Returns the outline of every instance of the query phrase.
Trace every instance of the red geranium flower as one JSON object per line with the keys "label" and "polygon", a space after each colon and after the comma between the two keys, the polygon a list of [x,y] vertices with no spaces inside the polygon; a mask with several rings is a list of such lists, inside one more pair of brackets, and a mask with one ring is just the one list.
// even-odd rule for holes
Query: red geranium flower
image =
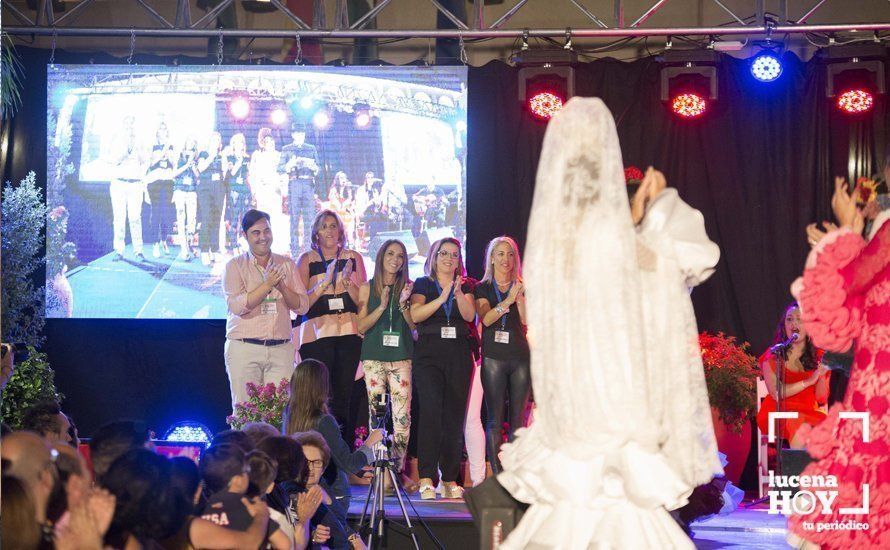
{"label": "red geranium flower", "polygon": [[624,176],[627,183],[633,183],[638,182],[643,179],[644,175],[642,171],[638,168],[634,166],[629,166],[624,169]]}

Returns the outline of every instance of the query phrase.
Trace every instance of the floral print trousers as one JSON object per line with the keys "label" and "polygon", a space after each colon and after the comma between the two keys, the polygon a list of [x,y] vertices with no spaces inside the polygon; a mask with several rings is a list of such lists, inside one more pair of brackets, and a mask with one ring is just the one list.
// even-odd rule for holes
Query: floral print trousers
{"label": "floral print trousers", "polygon": [[[369,404],[377,403],[380,395],[389,392],[391,396],[391,401],[393,432],[392,457],[398,459],[399,469],[403,470],[408,443],[411,422],[410,415],[410,408],[412,391],[411,360],[406,360],[391,362],[363,360],[362,365],[365,375]],[[373,407],[371,412],[373,416]]]}

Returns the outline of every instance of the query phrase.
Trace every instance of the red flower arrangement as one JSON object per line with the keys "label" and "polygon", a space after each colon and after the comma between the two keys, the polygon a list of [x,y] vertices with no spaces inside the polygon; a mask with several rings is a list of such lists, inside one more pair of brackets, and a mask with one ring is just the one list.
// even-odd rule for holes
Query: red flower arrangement
{"label": "red flower arrangement", "polygon": [[627,184],[631,184],[640,183],[644,176],[643,172],[638,168],[632,165],[624,168],[624,174],[625,180]]}
{"label": "red flower arrangement", "polygon": [[718,412],[719,419],[723,422],[735,433],[740,433],[743,427],[754,416],[756,409],[756,379],[759,374],[756,359],[747,352],[749,343],[737,343],[736,338],[722,333],[712,334],[703,331],[699,336],[699,341],[709,397],[711,406]]}
{"label": "red flower arrangement", "polygon": [[234,414],[227,417],[226,422],[234,429],[240,429],[249,422],[266,422],[280,429],[283,422],[283,412],[289,398],[289,383],[288,379],[282,379],[278,386],[270,382],[264,385],[258,385],[252,382],[246,384],[248,399],[235,405]]}

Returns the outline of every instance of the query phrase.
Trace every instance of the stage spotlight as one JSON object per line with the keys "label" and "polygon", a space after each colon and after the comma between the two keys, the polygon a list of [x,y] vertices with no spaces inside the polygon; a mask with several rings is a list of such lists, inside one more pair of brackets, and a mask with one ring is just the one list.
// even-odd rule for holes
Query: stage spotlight
{"label": "stage spotlight", "polygon": [[367,112],[361,112],[356,114],[355,119],[355,126],[360,129],[367,128],[371,123],[371,115]]}
{"label": "stage spotlight", "polygon": [[762,82],[771,82],[777,79],[782,74],[782,64],[778,57],[773,52],[763,52],[755,56],[751,64],[751,72],[754,78]]}
{"label": "stage spotlight", "polygon": [[539,120],[546,121],[562,108],[565,103],[574,95],[575,77],[571,64],[577,62],[577,54],[570,49],[561,48],[557,49],[525,50],[515,60],[521,68],[518,74],[519,82],[519,100],[527,111]]}
{"label": "stage spotlight", "polygon": [[209,444],[213,438],[213,434],[206,426],[201,423],[193,421],[182,421],[174,424],[166,431],[162,439],[165,441],[186,442],[202,443]]}
{"label": "stage spotlight", "polygon": [[370,108],[366,105],[360,104],[356,104],[354,111],[355,115],[354,122],[356,129],[367,129],[372,124],[372,117],[370,112]]}
{"label": "stage spotlight", "polygon": [[250,112],[250,103],[245,97],[235,97],[229,104],[229,109],[231,114],[235,119],[240,120],[246,119]]}
{"label": "stage spotlight", "polygon": [[284,109],[277,108],[271,112],[270,119],[273,125],[279,126],[283,125],[287,119],[287,114]]}
{"label": "stage spotlight", "polygon": [[682,118],[688,120],[700,118],[718,97],[718,79],[716,65],[719,61],[718,53],[710,50],[668,50],[663,55],[661,60],[664,65],[661,71],[661,100],[667,104],[673,113]]}
{"label": "stage spotlight", "polygon": [[677,95],[673,99],[671,103],[671,108],[674,113],[679,116],[688,119],[696,118],[704,114],[707,109],[707,101],[698,94],[690,92]]}
{"label": "stage spotlight", "polygon": [[327,110],[322,109],[316,113],[312,118],[312,122],[315,128],[319,130],[326,130],[330,126],[331,122],[331,116]]}
{"label": "stage spotlight", "polygon": [[548,120],[564,107],[564,99],[557,94],[547,91],[543,91],[537,93],[528,99],[528,108],[531,113],[541,120]]}
{"label": "stage spotlight", "polygon": [[841,111],[851,115],[855,115],[865,113],[871,110],[874,105],[874,95],[867,90],[863,89],[853,89],[845,92],[839,95],[836,104]]}
{"label": "stage spotlight", "polygon": [[[876,101],[876,94],[884,94],[886,89],[884,65],[888,50],[880,44],[860,44],[830,47],[820,51],[818,55],[827,63],[828,78],[826,84],[826,96],[832,99],[838,109],[848,115],[861,115],[871,111]],[[835,90],[843,90],[838,96]]]}
{"label": "stage spotlight", "polygon": [[305,96],[300,99],[299,104],[300,108],[304,110],[309,110],[313,108],[314,102],[313,98],[310,96]]}

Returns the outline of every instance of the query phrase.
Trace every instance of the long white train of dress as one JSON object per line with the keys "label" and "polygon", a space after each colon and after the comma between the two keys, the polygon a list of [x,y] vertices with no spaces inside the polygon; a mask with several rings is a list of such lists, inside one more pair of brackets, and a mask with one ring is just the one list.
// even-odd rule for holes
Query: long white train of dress
{"label": "long white train of dress", "polygon": [[662,452],[686,484],[693,488],[710,482],[714,476],[724,474],[717,448],[698,338],[698,331],[689,291],[712,275],[720,256],[720,249],[706,235],[703,215],[681,200],[676,190],[669,188],[660,193],[648,206],[638,231],[638,248],[641,270],[641,291],[645,330],[650,412],[659,426]]}
{"label": "long white train of dress", "polygon": [[653,418],[645,344],[645,324],[640,293],[642,278],[637,251],[638,242],[629,213],[618,139],[612,115],[600,100],[573,98],[551,121],[544,139],[529,227],[526,260],[527,306],[533,386],[537,404],[535,424],[518,432],[516,442],[503,446],[503,472],[497,480],[516,498],[531,505],[502,547],[508,549],[594,548],[603,549],[693,549],[693,544],[666,510],[681,506],[693,487],[682,479],[661,448],[665,438],[661,423]]}

